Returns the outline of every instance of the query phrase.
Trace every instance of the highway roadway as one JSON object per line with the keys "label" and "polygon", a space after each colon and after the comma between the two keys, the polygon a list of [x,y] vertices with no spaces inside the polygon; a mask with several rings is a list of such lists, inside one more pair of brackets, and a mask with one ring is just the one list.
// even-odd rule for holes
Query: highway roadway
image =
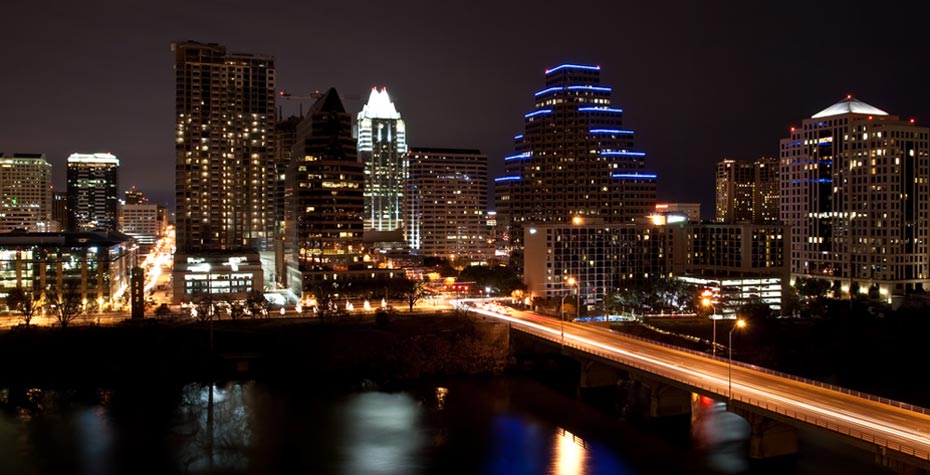
{"label": "highway roadway", "polygon": [[[926,461],[930,461],[930,416],[925,409],[875,400],[874,396],[864,395],[840,388],[822,387],[811,381],[804,381],[734,363],[732,367],[732,400],[761,409],[760,413],[773,412],[786,418],[811,424]],[[591,324],[564,322],[564,330],[559,320],[530,312],[494,307],[487,309],[477,307],[478,302],[463,300],[458,305],[467,305],[471,311],[510,322],[517,328],[541,338],[592,354],[656,375],[725,402],[729,396],[728,360],[641,340]]]}

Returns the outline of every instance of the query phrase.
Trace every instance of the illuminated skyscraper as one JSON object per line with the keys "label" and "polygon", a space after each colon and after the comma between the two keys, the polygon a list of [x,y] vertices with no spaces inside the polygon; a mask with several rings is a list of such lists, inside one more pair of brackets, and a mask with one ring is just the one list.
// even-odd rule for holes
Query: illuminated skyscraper
{"label": "illuminated skyscraper", "polygon": [[421,256],[435,256],[450,259],[482,262],[491,257],[492,245],[488,243],[487,208],[487,157],[477,150],[418,148],[408,152],[410,172],[407,184],[407,208],[405,231],[408,245],[413,252]]}
{"label": "illuminated skyscraper", "polygon": [[716,193],[716,222],[721,223],[754,223],[759,224],[779,222],[779,194],[778,163],[776,159],[764,157],[752,162],[726,159],[717,164],[715,189]]}
{"label": "illuminated skyscraper", "polygon": [[58,224],[52,222],[51,166],[46,160],[43,154],[17,154],[10,155],[0,154],[0,232],[7,232],[17,228],[39,232],[58,231]]}
{"label": "illuminated skyscraper", "polygon": [[118,178],[119,160],[114,155],[107,153],[83,154],[76,153],[69,156],[67,163],[67,194],[69,218],[69,225],[72,231],[85,231],[99,229],[118,232]]}
{"label": "illuminated skyscraper", "polygon": [[930,129],[918,126],[847,95],[847,98],[804,120],[799,128],[792,128],[789,137],[780,141],[781,218],[791,231],[790,266],[792,277],[816,278],[830,281],[837,292],[867,292],[884,297],[926,287],[930,279],[930,265],[928,251],[928,202],[930,198],[930,162],[928,140]]}
{"label": "illuminated skyscraper", "polygon": [[545,88],[535,93],[535,108],[524,115],[525,131],[514,137],[516,153],[505,158],[505,175],[495,179],[498,226],[503,228],[509,240],[514,263],[520,265],[524,225],[528,223],[570,223],[573,217],[598,217],[606,224],[628,222],[654,212],[657,176],[645,169],[645,153],[634,149],[634,131],[623,128],[623,110],[611,105],[611,88],[600,85],[600,66],[564,64],[545,71]]}
{"label": "illuminated skyscraper", "polygon": [[402,227],[405,184],[408,172],[406,133],[405,124],[388,95],[386,88],[372,88],[368,102],[358,115],[358,150],[359,158],[365,167],[365,230],[391,231]]}
{"label": "illuminated skyscraper", "polygon": [[318,291],[322,287],[337,288],[348,280],[372,277],[363,247],[364,179],[363,165],[357,159],[356,143],[352,136],[351,116],[346,112],[335,89],[329,89],[314,105],[298,126],[291,162],[286,175],[285,215],[287,236],[285,249],[289,286],[297,293]]}
{"label": "illuminated skyscraper", "polygon": [[176,197],[177,245],[180,252],[262,250],[269,246],[273,221],[272,194],[269,190],[274,181],[275,67],[273,57],[237,53],[229,54],[222,45],[191,42],[172,43],[176,58]]}

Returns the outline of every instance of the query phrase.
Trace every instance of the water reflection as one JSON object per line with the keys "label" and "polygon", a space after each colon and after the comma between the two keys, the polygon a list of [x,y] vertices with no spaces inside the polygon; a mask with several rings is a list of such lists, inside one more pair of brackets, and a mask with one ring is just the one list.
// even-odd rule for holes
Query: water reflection
{"label": "water reflection", "polygon": [[184,388],[177,418],[174,428],[174,434],[185,440],[178,453],[178,462],[183,472],[219,471],[240,471],[246,468],[248,463],[248,451],[252,441],[251,414],[249,396],[254,389],[254,383],[230,384],[220,387],[213,385],[189,385]]}
{"label": "water reflection", "polygon": [[583,440],[571,433],[559,427],[554,437],[555,445],[554,470],[550,471],[553,475],[586,475],[587,452]]}
{"label": "water reflection", "polygon": [[617,442],[616,422],[606,422],[600,414],[590,414],[576,401],[529,382],[499,381],[462,381],[439,385],[426,385],[403,392],[338,393],[305,387],[277,386],[251,382],[173,386],[149,385],[119,389],[55,390],[39,388],[0,390],[0,475],[46,473],[119,474],[159,473],[245,474],[302,473],[360,475],[408,474],[529,475],[615,475],[632,473]]}
{"label": "water reflection", "polygon": [[343,440],[340,446],[344,447],[345,465],[342,473],[351,474],[402,474],[421,473],[417,455],[422,445],[424,428],[420,424],[420,408],[415,400],[408,394],[363,393],[351,397],[346,405],[342,424],[346,428]]}

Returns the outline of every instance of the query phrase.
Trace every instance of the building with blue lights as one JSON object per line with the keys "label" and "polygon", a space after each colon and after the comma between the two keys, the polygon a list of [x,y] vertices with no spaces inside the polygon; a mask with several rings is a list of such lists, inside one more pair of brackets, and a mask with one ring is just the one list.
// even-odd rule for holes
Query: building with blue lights
{"label": "building with blue lights", "polygon": [[930,129],[916,125],[849,96],[845,99],[802,121],[801,127],[791,128],[790,137],[780,140],[780,216],[791,231],[790,269],[792,278],[810,278],[826,280],[831,283],[836,296],[860,292],[891,300],[891,295],[903,295],[916,290],[926,290],[930,279],[930,257],[928,245],[928,202],[930,198],[930,147],[927,142]]}
{"label": "building with blue lights", "polygon": [[403,218],[404,194],[408,172],[406,133],[405,124],[385,88],[372,88],[368,102],[358,115],[357,148],[360,161],[364,164],[365,181],[364,196],[365,214],[364,227],[365,231],[393,231],[402,228]]}
{"label": "building with blue lights", "polygon": [[612,105],[610,88],[600,84],[600,66],[564,64],[545,71],[545,88],[534,94],[534,109],[524,114],[524,132],[514,137],[515,153],[505,158],[505,174],[495,179],[497,222],[505,244],[510,249],[512,262],[519,268],[522,264],[523,228],[528,224],[568,223],[575,217],[596,218],[608,224],[632,222],[651,213],[655,207],[656,175],[646,170],[645,153],[634,148],[634,132],[623,127],[623,110]]}

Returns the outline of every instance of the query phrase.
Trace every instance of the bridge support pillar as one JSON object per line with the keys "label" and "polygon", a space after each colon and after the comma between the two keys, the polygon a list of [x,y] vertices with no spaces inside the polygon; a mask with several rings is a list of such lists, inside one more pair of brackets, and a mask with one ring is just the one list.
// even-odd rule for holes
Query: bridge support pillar
{"label": "bridge support pillar", "polygon": [[930,472],[925,468],[911,464],[896,458],[890,457],[886,448],[884,447],[879,447],[875,457],[877,464],[892,470],[899,475],[926,475]]}
{"label": "bridge support pillar", "polygon": [[634,381],[638,382],[643,389],[648,391],[649,403],[649,410],[648,415],[651,417],[658,417],[688,414],[691,412],[691,393],[659,382],[650,380],[646,378],[641,378],[633,377]]}
{"label": "bridge support pillar", "polygon": [[761,459],[798,453],[797,429],[789,425],[749,411],[729,406],[728,411],[743,417],[748,422],[750,427],[749,454],[751,458]]}
{"label": "bridge support pillar", "polygon": [[583,389],[599,387],[616,387],[618,382],[621,378],[622,374],[618,369],[589,360],[581,362],[580,368],[579,383],[578,385],[579,389]]}

